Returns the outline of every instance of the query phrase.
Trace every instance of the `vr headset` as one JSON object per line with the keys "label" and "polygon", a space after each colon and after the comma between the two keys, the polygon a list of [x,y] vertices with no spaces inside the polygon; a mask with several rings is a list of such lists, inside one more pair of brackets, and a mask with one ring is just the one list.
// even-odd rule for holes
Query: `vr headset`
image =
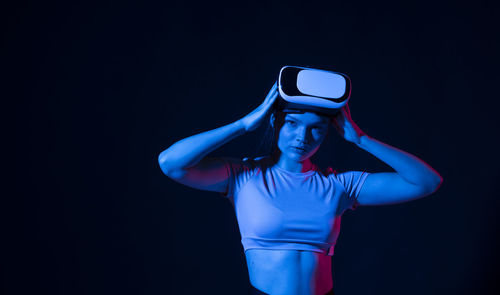
{"label": "vr headset", "polygon": [[280,71],[278,81],[279,98],[277,102],[278,109],[284,112],[299,112],[310,111],[330,116],[334,115],[339,112],[342,107],[346,105],[350,97],[351,91],[351,83],[350,79],[347,75],[340,73],[331,71],[295,66],[283,66]]}

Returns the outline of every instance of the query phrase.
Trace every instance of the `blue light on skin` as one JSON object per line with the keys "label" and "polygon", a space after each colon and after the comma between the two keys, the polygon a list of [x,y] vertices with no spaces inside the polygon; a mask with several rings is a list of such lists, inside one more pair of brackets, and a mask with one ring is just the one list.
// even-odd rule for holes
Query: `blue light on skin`
{"label": "blue light on skin", "polygon": [[[319,115],[312,112],[305,112],[303,113],[287,113],[279,130],[277,143],[279,151],[273,156],[278,158],[276,163],[279,167],[291,172],[305,172],[311,170],[313,166],[309,158],[314,155],[319,148],[328,133],[330,121],[328,117]],[[305,147],[304,151],[296,150],[296,146]],[[274,117],[271,117],[271,124],[274,124]]]}

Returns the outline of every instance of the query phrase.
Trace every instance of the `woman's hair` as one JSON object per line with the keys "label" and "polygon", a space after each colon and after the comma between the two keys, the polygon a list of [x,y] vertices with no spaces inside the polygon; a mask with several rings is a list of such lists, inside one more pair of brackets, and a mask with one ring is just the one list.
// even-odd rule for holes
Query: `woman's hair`
{"label": "woman's hair", "polygon": [[[280,110],[274,109],[271,114],[274,116],[274,127],[267,121],[266,127],[263,138],[260,142],[256,152],[256,157],[259,156],[265,155],[265,156],[273,154],[273,153],[277,147],[277,137],[279,129],[281,128],[282,122],[286,114]],[[269,121],[269,116],[268,119]]]}

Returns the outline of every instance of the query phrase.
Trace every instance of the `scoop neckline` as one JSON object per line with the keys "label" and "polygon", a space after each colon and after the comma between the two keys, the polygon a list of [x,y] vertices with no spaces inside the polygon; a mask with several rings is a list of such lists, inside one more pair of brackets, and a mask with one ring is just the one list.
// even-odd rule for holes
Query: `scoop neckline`
{"label": "scoop neckline", "polygon": [[313,169],[310,170],[305,172],[292,172],[287,170],[283,168],[282,168],[276,164],[271,167],[275,167],[276,169],[285,173],[297,176],[306,176],[314,174],[316,171],[316,165],[313,164]]}

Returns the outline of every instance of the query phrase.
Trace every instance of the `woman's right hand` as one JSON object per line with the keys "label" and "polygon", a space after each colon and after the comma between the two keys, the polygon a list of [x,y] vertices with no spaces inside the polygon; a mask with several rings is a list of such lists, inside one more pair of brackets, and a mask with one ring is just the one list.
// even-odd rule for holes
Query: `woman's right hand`
{"label": "woman's right hand", "polygon": [[271,108],[276,99],[278,95],[277,82],[275,82],[266,97],[263,103],[250,113],[241,119],[240,120],[245,128],[246,132],[255,130],[262,122],[266,117],[267,114]]}

